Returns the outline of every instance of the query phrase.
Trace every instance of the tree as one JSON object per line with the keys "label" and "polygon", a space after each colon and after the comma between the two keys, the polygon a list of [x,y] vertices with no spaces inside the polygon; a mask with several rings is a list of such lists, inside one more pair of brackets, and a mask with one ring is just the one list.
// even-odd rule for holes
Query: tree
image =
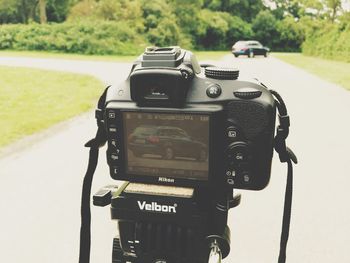
{"label": "tree", "polygon": [[0,24],[3,23],[7,23],[16,22],[17,18],[17,5],[15,1],[13,0],[0,0]]}
{"label": "tree", "polygon": [[326,3],[326,5],[330,11],[330,18],[332,22],[334,22],[336,18],[338,11],[340,11],[342,6],[342,4],[341,0],[326,0],[325,5]]}
{"label": "tree", "polygon": [[230,48],[234,42],[241,40],[247,40],[252,38],[253,37],[253,33],[252,29],[251,24],[248,23],[244,21],[239,17],[227,14],[224,17],[228,24],[228,30],[226,33],[226,48]]}
{"label": "tree", "polygon": [[246,21],[251,22],[259,12],[260,11],[265,8],[264,7],[263,2],[262,0],[204,0],[204,8],[207,8],[214,11],[219,11],[226,12],[232,15],[237,16],[241,18]]}
{"label": "tree", "polygon": [[142,0],[142,16],[144,19],[144,26],[147,40],[152,44],[158,46],[178,45],[184,40],[185,36],[182,34],[181,29],[176,22],[176,18],[174,14],[170,4],[162,0],[156,0],[150,1],[146,0]]}
{"label": "tree", "polygon": [[224,19],[223,14],[225,13],[216,11],[212,11],[208,9],[203,9],[200,13],[200,18],[201,30],[197,34],[196,39],[197,37],[197,44],[199,48],[212,49],[222,49],[226,48],[225,41],[227,32],[229,28],[228,22]]}
{"label": "tree", "polygon": [[256,39],[260,41],[265,45],[266,45],[270,47],[276,47],[275,43],[278,41],[279,37],[279,33],[277,30],[277,22],[278,22],[274,15],[269,11],[265,10],[260,12],[259,13],[252,23],[252,28]]}
{"label": "tree", "polygon": [[285,16],[290,15],[297,18],[300,18],[301,14],[304,12],[304,8],[303,1],[297,0],[275,0],[273,1],[276,6],[276,7],[273,11],[274,15],[280,20],[282,20]]}
{"label": "tree", "polygon": [[46,6],[46,0],[39,0],[39,8],[40,18],[40,22],[41,24],[45,24],[47,21]]}
{"label": "tree", "polygon": [[278,43],[275,43],[278,45],[279,49],[281,49],[285,51],[300,51],[301,44],[304,42],[306,33],[303,26],[300,22],[301,21],[297,21],[291,16],[287,16],[282,20],[278,21],[277,25],[277,29],[279,34]]}
{"label": "tree", "polygon": [[30,21],[34,21],[42,23],[46,23],[48,21],[59,22],[63,22],[66,18],[70,8],[74,4],[76,0],[0,0],[0,23],[27,23]]}
{"label": "tree", "polygon": [[72,7],[75,4],[76,0],[46,0],[46,7],[47,19],[48,21],[59,22],[64,22],[66,19],[69,13],[69,11]]}

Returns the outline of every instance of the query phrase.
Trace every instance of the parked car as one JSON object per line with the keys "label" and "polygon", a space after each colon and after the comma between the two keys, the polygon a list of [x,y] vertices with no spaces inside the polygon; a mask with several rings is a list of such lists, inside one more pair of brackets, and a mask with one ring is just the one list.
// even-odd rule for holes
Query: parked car
{"label": "parked car", "polygon": [[256,55],[262,55],[266,57],[267,57],[268,53],[271,50],[268,48],[263,46],[260,42],[252,40],[248,41],[239,41],[235,43],[232,47],[232,52],[235,57],[237,57],[240,55],[246,55],[251,58],[255,56]]}
{"label": "parked car", "polygon": [[163,159],[170,160],[176,157],[182,157],[193,158],[199,161],[207,161],[207,146],[203,143],[196,140],[190,136],[182,129],[177,127],[169,126],[141,125],[136,128],[128,137],[128,147],[136,157],[141,157],[145,154],[151,154],[160,155]]}

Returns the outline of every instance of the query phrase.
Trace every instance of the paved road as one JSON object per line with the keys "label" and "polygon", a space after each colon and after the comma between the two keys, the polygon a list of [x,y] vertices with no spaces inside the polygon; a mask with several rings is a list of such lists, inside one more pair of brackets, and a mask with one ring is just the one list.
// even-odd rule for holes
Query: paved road
{"label": "paved road", "polygon": [[[288,262],[302,263],[338,263],[350,262],[350,254],[348,249],[350,242],[350,206],[349,202],[350,172],[349,141],[350,127],[349,119],[350,111],[350,93],[339,87],[273,58],[235,59],[231,56],[226,56],[221,63],[237,66],[243,75],[257,77],[271,88],[278,90],[286,100],[292,120],[291,134],[288,141],[298,155],[300,163],[295,170],[295,191],[290,240],[288,248]],[[49,134],[31,146],[2,157],[0,163],[0,261],[8,263],[48,263],[77,262],[78,253],[80,189],[88,152],[81,145],[94,135],[95,125],[92,114],[87,114],[68,122],[51,128]],[[286,170],[276,157],[273,164],[272,180],[268,188],[259,192],[243,192],[241,207],[231,210],[229,222],[232,232],[232,251],[226,263],[264,263],[277,262]],[[92,74],[109,83],[124,77],[127,73],[128,64],[96,62],[52,60],[21,58],[0,58],[0,65],[27,66]],[[110,220],[109,209],[93,208],[93,226],[92,263],[110,262],[111,242],[117,227]],[[111,183],[105,163],[104,154],[101,154],[100,164],[95,177],[93,191],[106,184]],[[25,140],[16,144],[17,148],[26,143]]]}

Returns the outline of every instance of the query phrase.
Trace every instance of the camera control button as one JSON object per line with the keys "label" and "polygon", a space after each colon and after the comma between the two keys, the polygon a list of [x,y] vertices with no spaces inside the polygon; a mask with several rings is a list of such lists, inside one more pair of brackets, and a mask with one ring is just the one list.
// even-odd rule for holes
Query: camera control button
{"label": "camera control button", "polygon": [[228,158],[231,164],[240,164],[240,163],[248,161],[248,147],[247,143],[243,142],[234,142],[236,143],[231,143],[228,149]]}
{"label": "camera control button", "polygon": [[230,169],[226,171],[226,176],[231,177],[235,177],[236,175],[236,174],[235,170],[232,170]]}
{"label": "camera control button", "polygon": [[113,126],[109,126],[108,129],[109,135],[110,133],[112,137],[114,135],[117,134],[117,127]]}
{"label": "camera control button", "polygon": [[111,164],[118,164],[120,159],[120,155],[118,153],[114,152],[112,152],[109,156],[109,160]]}
{"label": "camera control button", "polygon": [[238,129],[236,127],[232,126],[231,126],[227,128],[226,131],[226,135],[229,140],[236,140],[239,136],[240,135]]}
{"label": "camera control button", "polygon": [[117,111],[113,109],[107,109],[107,111],[106,111],[108,119],[114,119],[118,118],[118,111]]}
{"label": "camera control button", "polygon": [[232,186],[235,184],[234,179],[232,178],[228,178],[227,181],[228,184]]}
{"label": "camera control button", "polygon": [[114,177],[119,175],[119,167],[117,166],[113,166],[111,167],[110,168],[110,172],[113,178]]}
{"label": "camera control button", "polygon": [[111,139],[110,141],[110,145],[116,148],[117,146],[118,148],[118,143],[116,139]]}
{"label": "camera control button", "polygon": [[235,151],[234,156],[235,160],[239,161],[243,161],[247,158],[246,157],[245,153],[244,153],[240,151],[236,152]]}
{"label": "camera control button", "polygon": [[116,115],[115,117],[115,112],[113,111],[109,111],[108,114],[108,118],[111,119],[115,119]]}
{"label": "camera control button", "polygon": [[251,177],[249,173],[247,172],[246,172],[242,174],[242,180],[244,184],[250,184],[251,182]]}
{"label": "camera control button", "polygon": [[216,98],[220,96],[222,92],[221,87],[217,84],[211,84],[211,86],[210,84],[206,90],[206,93],[208,97],[212,98]]}

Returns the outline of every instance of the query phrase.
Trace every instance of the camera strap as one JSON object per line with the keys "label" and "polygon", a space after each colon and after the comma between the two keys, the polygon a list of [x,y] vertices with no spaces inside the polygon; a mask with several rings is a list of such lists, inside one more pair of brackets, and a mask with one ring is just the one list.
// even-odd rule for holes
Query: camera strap
{"label": "camera strap", "polygon": [[281,96],[274,90],[270,90],[271,94],[275,97],[279,120],[279,124],[276,130],[276,135],[274,139],[274,147],[279,156],[279,158],[282,163],[286,162],[288,167],[287,176],[287,180],[285,194],[284,207],[282,223],[282,227],[280,243],[280,250],[279,254],[278,263],[286,263],[286,252],[289,235],[290,224],[291,216],[292,203],[293,181],[293,169],[292,162],[297,163],[297,158],[293,151],[286,146],[286,139],[289,133],[290,119],[288,115],[286,106]]}
{"label": "camera strap", "polygon": [[106,98],[107,91],[109,87],[107,87],[98,101],[98,105],[96,110],[95,115],[97,122],[98,129],[95,137],[85,144],[85,148],[86,147],[90,148],[89,153],[89,158],[88,167],[84,178],[82,190],[81,205],[81,219],[80,240],[79,263],[90,263],[91,232],[91,213],[90,209],[91,189],[93,177],[98,162],[99,148],[103,146],[106,142],[107,138],[103,120],[103,116]]}

